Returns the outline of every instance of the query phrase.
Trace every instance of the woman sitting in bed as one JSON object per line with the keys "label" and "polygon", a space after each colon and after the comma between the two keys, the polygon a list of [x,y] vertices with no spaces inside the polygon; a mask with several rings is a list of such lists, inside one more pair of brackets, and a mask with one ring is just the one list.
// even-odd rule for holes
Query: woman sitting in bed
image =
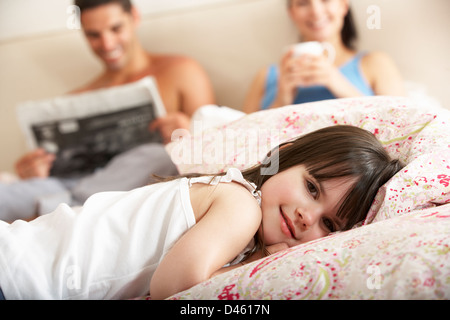
{"label": "woman sitting in bed", "polygon": [[153,298],[164,298],[189,288],[216,275],[274,252],[325,236],[332,232],[346,230],[364,219],[379,188],[401,168],[400,162],[391,159],[380,143],[370,132],[352,126],[334,126],[315,131],[283,144],[276,148],[262,164],[242,172],[234,168],[214,177],[208,176],[185,177],[154,184],[127,192],[107,192],[95,194],[80,209],[61,205],[52,213],[38,218],[32,222],[16,221],[10,225],[0,221],[0,292],[8,299],[110,299],[138,297],[150,293]]}
{"label": "woman sitting in bed", "polygon": [[[289,50],[283,55],[279,66],[272,65],[260,71],[253,82],[246,99],[243,110],[248,113],[260,110],[288,105],[329,99],[373,95],[403,95],[403,86],[400,74],[393,62],[386,54],[379,52],[365,53],[356,51],[353,44],[356,39],[356,32],[349,6],[349,0],[288,0],[288,11],[300,34],[302,42],[316,41],[331,44],[334,49],[332,53],[319,55],[313,55],[309,53],[295,55],[293,49]],[[333,62],[329,59],[330,55],[334,56]]]}

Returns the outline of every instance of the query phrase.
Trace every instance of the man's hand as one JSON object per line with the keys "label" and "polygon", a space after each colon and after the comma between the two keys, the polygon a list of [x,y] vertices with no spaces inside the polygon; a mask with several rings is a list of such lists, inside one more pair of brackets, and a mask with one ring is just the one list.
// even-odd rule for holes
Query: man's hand
{"label": "man's hand", "polygon": [[181,128],[189,130],[190,122],[190,117],[185,114],[181,112],[174,112],[176,113],[171,113],[163,117],[158,118],[152,122],[151,122],[149,126],[149,130],[152,131],[159,130],[160,133],[163,139],[164,144],[171,142],[171,136],[173,131]]}
{"label": "man's hand", "polygon": [[36,177],[43,178],[48,177],[50,170],[55,159],[55,155],[48,153],[42,149],[38,149],[26,154],[16,162],[15,166],[16,172],[21,179],[27,179]]}

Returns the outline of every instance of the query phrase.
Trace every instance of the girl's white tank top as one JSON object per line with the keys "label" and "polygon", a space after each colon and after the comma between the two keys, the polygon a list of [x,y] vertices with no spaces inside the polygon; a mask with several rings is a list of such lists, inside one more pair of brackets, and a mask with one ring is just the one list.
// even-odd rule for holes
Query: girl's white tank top
{"label": "girl's white tank top", "polygon": [[11,224],[0,221],[0,287],[7,299],[120,299],[137,297],[148,294],[150,280],[158,264],[175,242],[190,228],[196,223],[189,196],[189,187],[195,183],[237,182],[246,187],[260,204],[260,194],[256,192],[254,185],[246,181],[238,169],[229,169],[226,175],[213,178],[209,176],[194,178],[183,178],[151,185],[125,192],[108,192],[98,193],[89,198],[82,207],[72,208],[62,203],[53,213],[42,216],[31,222],[17,221]]}

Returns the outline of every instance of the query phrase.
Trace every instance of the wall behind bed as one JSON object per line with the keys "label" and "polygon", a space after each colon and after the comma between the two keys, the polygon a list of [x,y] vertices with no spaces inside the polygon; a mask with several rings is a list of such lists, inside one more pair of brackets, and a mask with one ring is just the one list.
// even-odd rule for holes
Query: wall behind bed
{"label": "wall behind bed", "polygon": [[[286,0],[134,0],[143,15],[139,35],[144,45],[148,50],[156,52],[170,52],[188,55],[200,61],[211,77],[219,104],[240,109],[251,80],[259,68],[269,63],[278,61],[282,48],[298,39],[295,30],[287,18]],[[0,0],[0,144],[1,150],[0,171],[12,171],[14,161],[28,149],[15,119],[15,106],[21,101],[47,98],[65,93],[83,84],[94,77],[101,69],[99,62],[92,56],[80,30],[70,30],[67,25],[70,14],[67,10],[72,0]],[[450,92],[447,88],[450,81],[450,44],[447,40],[449,27],[445,14],[450,12],[450,0],[398,0],[394,1],[378,0],[359,0],[351,2],[359,29],[361,49],[386,51],[394,58],[405,78],[421,86],[446,107],[450,109]],[[373,29],[374,13],[369,8],[379,8],[380,24]]]}

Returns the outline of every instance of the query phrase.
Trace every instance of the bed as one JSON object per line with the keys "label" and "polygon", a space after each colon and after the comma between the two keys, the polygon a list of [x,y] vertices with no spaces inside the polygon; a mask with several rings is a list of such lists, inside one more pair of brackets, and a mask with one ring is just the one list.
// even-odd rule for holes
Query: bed
{"label": "bed", "polygon": [[[296,136],[322,127],[340,124],[348,124],[364,128],[375,134],[390,154],[408,165],[380,189],[364,222],[354,229],[290,248],[213,278],[172,296],[172,300],[200,299],[236,300],[241,299],[450,299],[450,110],[435,107],[431,108],[417,101],[406,98],[388,97],[366,97],[364,98],[340,99],[292,106],[241,116],[237,120],[207,128],[195,128],[181,139],[168,145],[167,149],[182,173],[222,171],[231,166],[243,169],[264,156],[271,146]],[[195,152],[199,147],[203,151],[200,159]],[[224,147],[220,150],[216,147],[222,142]],[[216,116],[225,110],[219,108]]]}

